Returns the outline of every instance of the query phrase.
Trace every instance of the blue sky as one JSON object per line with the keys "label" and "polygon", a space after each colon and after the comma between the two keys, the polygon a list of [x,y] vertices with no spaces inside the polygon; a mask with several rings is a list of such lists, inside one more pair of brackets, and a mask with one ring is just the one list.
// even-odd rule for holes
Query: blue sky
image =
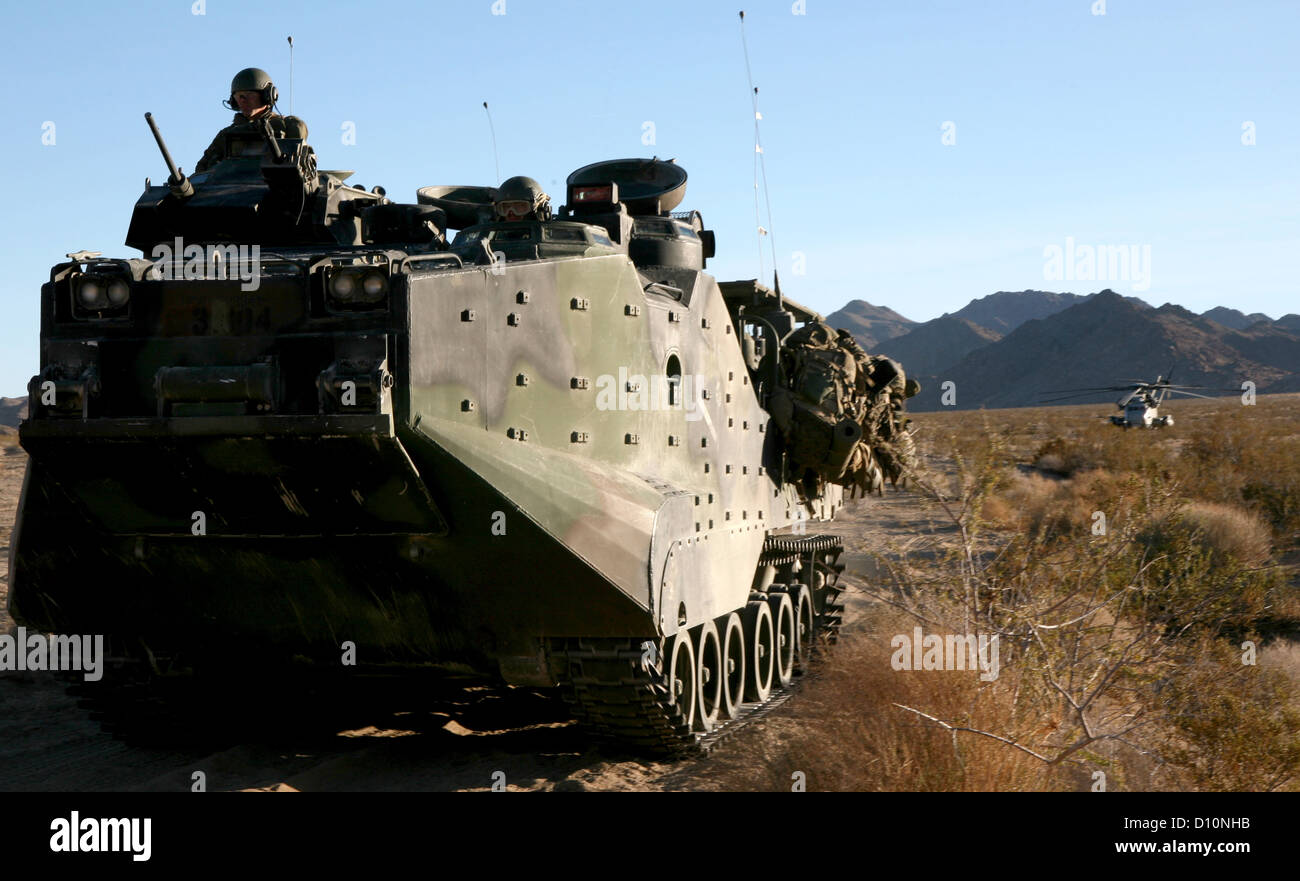
{"label": "blue sky", "polygon": [[[654,155],[677,158],[690,174],[686,201],[717,233],[719,254],[709,268],[720,279],[755,277],[760,269],[754,210],[753,120],[736,11],[744,7],[752,73],[758,86],[776,254],[785,293],[826,313],[857,297],[924,321],[1000,289],[1113,290],[1202,311],[1218,304],[1277,316],[1300,310],[1300,60],[1300,2],[1107,1],[1100,16],[1092,0],[971,0],[967,2],[686,2],[624,3],[467,0],[463,2],[271,3],[169,0],[165,2],[7,4],[3,13],[8,123],[0,137],[0,163],[12,181],[0,228],[6,272],[0,283],[0,395],[20,395],[38,366],[38,295],[50,267],[71,250],[137,256],[121,242],[145,177],[166,177],[142,115],[152,110],[178,163],[188,171],[230,114],[219,105],[235,70],[256,65],[271,71],[289,110],[288,34],[295,42],[293,111],[307,121],[321,167],[355,169],[354,182],[383,185],[391,198],[411,202],[419,185],[497,183],[483,101],[491,104],[503,177],[523,173],[539,179],[559,204],[568,172],[598,159]],[[1053,280],[1045,277],[1045,249],[1078,244],[1150,248],[1149,279]],[[356,144],[342,144],[347,123],[355,125]],[[762,262],[769,277],[773,258],[764,241]]]}

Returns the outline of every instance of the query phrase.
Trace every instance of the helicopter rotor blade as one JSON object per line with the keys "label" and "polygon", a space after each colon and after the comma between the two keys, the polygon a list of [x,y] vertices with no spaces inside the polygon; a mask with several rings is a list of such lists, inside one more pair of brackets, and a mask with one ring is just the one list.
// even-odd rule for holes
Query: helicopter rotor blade
{"label": "helicopter rotor blade", "polygon": [[1040,399],[1040,403],[1047,403],[1071,400],[1097,395],[1100,391],[1114,391],[1114,389],[1105,389],[1103,390],[1092,390],[1051,398]]}
{"label": "helicopter rotor blade", "polygon": [[1043,391],[1043,395],[1062,395],[1069,394],[1076,391],[1086,394],[1090,391],[1125,391],[1129,386],[1092,386],[1091,389],[1048,389]]}

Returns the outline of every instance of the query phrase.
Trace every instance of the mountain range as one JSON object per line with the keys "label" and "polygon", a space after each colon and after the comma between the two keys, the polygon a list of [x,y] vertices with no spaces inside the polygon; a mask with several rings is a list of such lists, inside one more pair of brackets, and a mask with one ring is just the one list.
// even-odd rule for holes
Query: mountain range
{"label": "mountain range", "polygon": [[853,333],[855,339],[869,351],[873,351],[878,343],[901,336],[919,323],[906,318],[886,307],[877,307],[863,300],[853,300],[840,309],[826,316],[826,320],[832,327],[846,329]]}
{"label": "mountain range", "polygon": [[[1062,389],[1111,385],[1124,380],[1173,376],[1175,383],[1207,387],[1207,394],[1240,394],[1242,381],[1250,380],[1261,393],[1300,391],[1300,315],[1292,314],[1277,320],[1220,306],[1198,315],[1172,303],[1157,307],[1107,290],[1087,296],[1040,291],[1000,292],[975,300],[956,312],[920,324],[864,301],[855,301],[827,317],[828,323],[850,331],[868,351],[896,358],[924,388],[908,405],[918,412],[943,408],[944,383],[951,381],[957,408],[1037,406]],[[1075,403],[1106,402],[1118,396],[1105,391],[1075,399]],[[884,336],[891,329],[901,331],[894,336]],[[855,319],[865,315],[870,325]]]}
{"label": "mountain range", "polygon": [[25,418],[27,413],[27,397],[16,398],[0,397],[0,427],[7,427],[16,428],[21,420]]}

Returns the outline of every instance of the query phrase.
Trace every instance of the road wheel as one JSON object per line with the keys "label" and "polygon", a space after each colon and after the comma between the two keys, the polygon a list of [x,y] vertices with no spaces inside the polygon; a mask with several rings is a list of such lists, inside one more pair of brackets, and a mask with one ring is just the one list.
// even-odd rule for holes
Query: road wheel
{"label": "road wheel", "polygon": [[697,705],[698,689],[698,675],[694,649],[688,631],[682,630],[672,637],[668,650],[669,664],[665,672],[669,695],[667,706],[675,711],[688,732],[694,723]]}
{"label": "road wheel", "polygon": [[811,598],[811,592],[805,584],[793,585],[791,591],[794,613],[796,642],[795,647],[795,670],[801,673],[808,669],[812,654],[816,624]]}
{"label": "road wheel", "polygon": [[777,683],[782,687],[788,686],[793,678],[797,641],[794,608],[790,595],[786,589],[771,592],[768,599],[774,620],[776,653],[775,662],[775,675]]}
{"label": "road wheel", "polygon": [[745,701],[764,702],[770,697],[777,653],[772,613],[769,604],[763,600],[753,600],[746,605],[746,641],[748,664],[745,693]]}
{"label": "road wheel", "polygon": [[727,719],[735,719],[744,700],[746,681],[746,644],[745,631],[738,613],[734,612],[723,618],[721,643],[722,649],[723,668],[722,711]]}
{"label": "road wheel", "polygon": [[697,628],[695,642],[698,673],[698,705],[695,720],[695,729],[707,733],[716,726],[724,700],[725,678],[721,643],[715,623],[707,622]]}

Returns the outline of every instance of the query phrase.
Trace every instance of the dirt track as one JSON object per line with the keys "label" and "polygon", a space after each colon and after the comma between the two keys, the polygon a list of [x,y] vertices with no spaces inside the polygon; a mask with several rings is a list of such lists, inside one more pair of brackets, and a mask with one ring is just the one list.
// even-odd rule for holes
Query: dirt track
{"label": "dirt track", "polygon": [[[345,731],[327,730],[287,738],[259,729],[212,749],[130,745],[104,732],[49,673],[0,673],[0,791],[189,790],[194,771],[203,771],[208,790],[269,789],[315,791],[487,790],[501,773],[509,790],[715,790],[708,759],[656,764],[594,745],[554,702],[525,689],[481,690],[451,701],[430,697],[405,714],[378,713],[364,726]],[[870,568],[864,549],[905,539],[926,519],[919,499],[910,493],[890,493],[881,499],[852,502],[832,529],[845,537],[848,587],[845,639],[851,639],[865,600],[857,590]],[[0,633],[12,624],[3,613],[7,584],[8,546],[27,457],[14,446],[0,451]]]}

